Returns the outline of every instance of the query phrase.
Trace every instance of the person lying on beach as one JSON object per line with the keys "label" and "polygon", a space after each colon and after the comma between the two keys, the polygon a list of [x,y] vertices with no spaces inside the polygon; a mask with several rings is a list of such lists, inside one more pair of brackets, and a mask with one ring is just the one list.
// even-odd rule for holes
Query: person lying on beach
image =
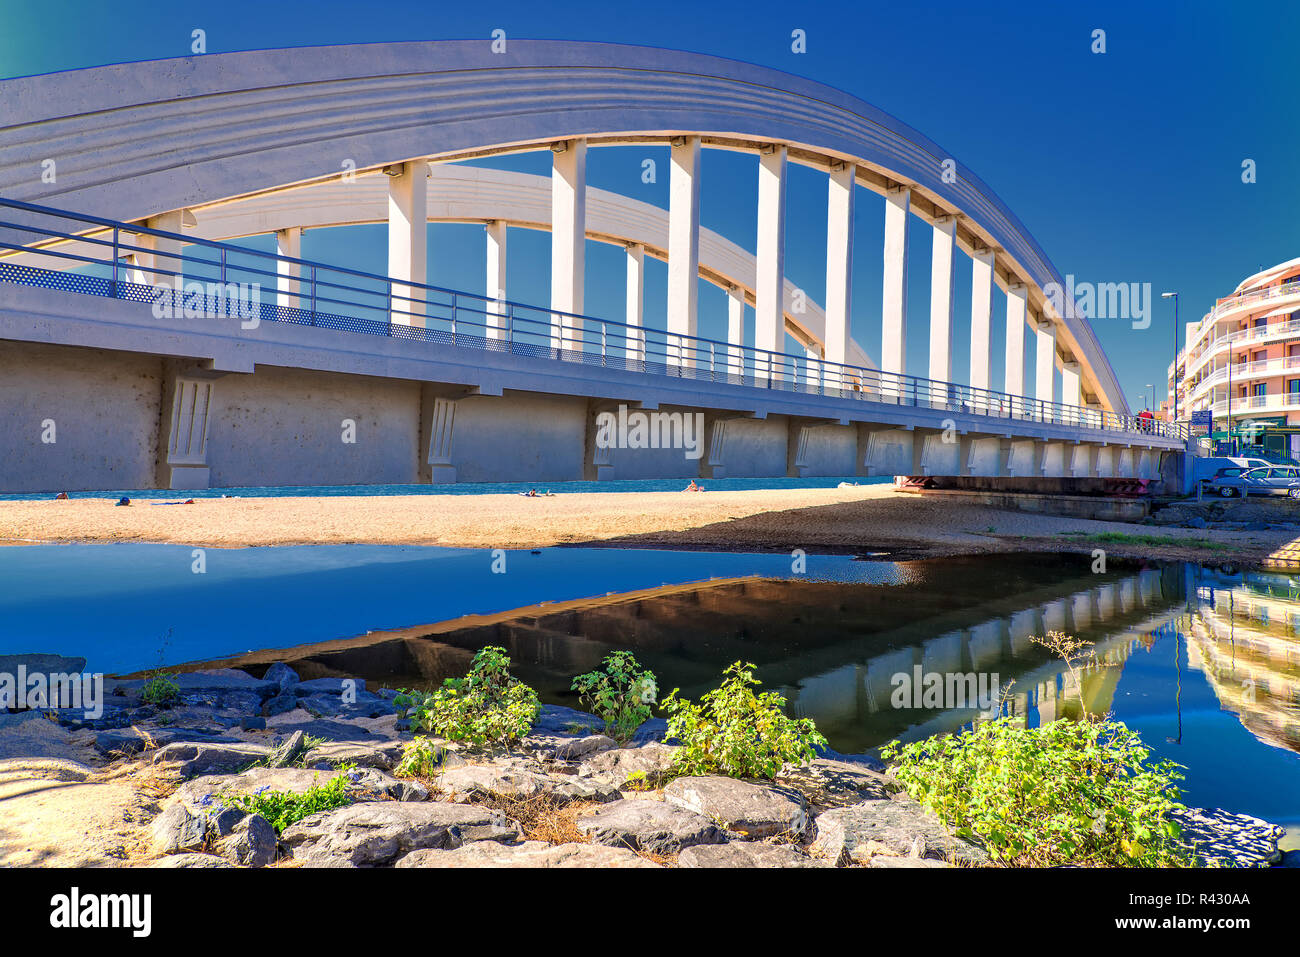
{"label": "person lying on beach", "polygon": [[537,490],[534,488],[530,489],[526,492],[518,493],[522,496],[527,497],[537,497],[538,495]]}

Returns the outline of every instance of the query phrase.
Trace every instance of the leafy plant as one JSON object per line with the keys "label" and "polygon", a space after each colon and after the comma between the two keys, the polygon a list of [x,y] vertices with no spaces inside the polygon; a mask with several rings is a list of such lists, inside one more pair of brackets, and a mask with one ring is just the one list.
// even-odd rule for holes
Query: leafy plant
{"label": "leafy plant", "polygon": [[892,772],[911,796],[930,809],[961,837],[983,844],[995,860],[1014,865],[1189,866],[1195,859],[1177,840],[1180,830],[1170,813],[1182,808],[1174,782],[1183,779],[1176,764],[1165,760],[1153,762],[1139,735],[1118,722],[1059,720],[1038,728],[1021,728],[1007,718],[1000,718],[964,732],[899,746],[897,740],[882,748],[882,756],[893,762]]}
{"label": "leafy plant", "polygon": [[396,709],[399,720],[411,719],[415,712],[426,707],[433,696],[434,692],[415,689],[399,689],[399,693],[392,698],[393,704]]}
{"label": "leafy plant", "polygon": [[345,806],[353,801],[347,791],[352,779],[344,772],[322,784],[312,784],[305,792],[275,791],[266,786],[250,794],[238,794],[222,795],[221,800],[226,807],[234,807],[251,814],[258,814],[267,820],[278,834],[293,824],[313,814]]}
{"label": "leafy plant", "polygon": [[169,707],[177,703],[181,697],[179,684],[174,680],[177,675],[166,673],[162,671],[154,671],[141,689],[141,698],[144,703],[159,707]]}
{"label": "leafy plant", "polygon": [[699,704],[679,698],[677,688],[666,698],[660,708],[668,717],[668,739],[676,738],[682,745],[674,757],[673,772],[682,775],[719,774],[740,778],[774,779],[785,764],[805,765],[816,757],[816,749],[828,744],[811,719],[794,719],[785,715],[786,698],[775,692],[753,692],[761,684],[754,677],[752,664],[737,662],[726,668],[721,686],[703,695]]}
{"label": "leafy plant", "polygon": [[620,742],[626,741],[638,727],[650,717],[657,692],[656,678],[651,671],[644,669],[630,652],[619,651],[605,657],[602,668],[577,677],[573,680],[572,690],[577,691],[582,702],[605,722],[606,733]]}
{"label": "leafy plant", "polygon": [[397,775],[403,777],[432,777],[441,769],[443,754],[441,748],[426,736],[417,736],[404,746],[402,757],[395,769]]}
{"label": "leafy plant", "polygon": [[412,725],[415,729],[433,733],[447,739],[478,744],[496,744],[508,746],[529,732],[538,715],[539,704],[536,692],[509,673],[510,659],[502,647],[486,646],[475,654],[469,673],[462,679],[446,679],[442,687],[412,709]]}

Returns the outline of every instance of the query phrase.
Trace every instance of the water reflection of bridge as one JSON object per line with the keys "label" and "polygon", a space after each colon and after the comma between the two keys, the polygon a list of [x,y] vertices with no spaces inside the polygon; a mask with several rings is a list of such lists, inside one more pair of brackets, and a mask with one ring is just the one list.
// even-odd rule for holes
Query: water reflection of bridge
{"label": "water reflection of bridge", "polygon": [[1243,725],[1264,744],[1300,752],[1300,587],[1293,577],[1280,574],[1252,573],[1230,576],[1203,571],[1196,576],[1196,599],[1188,618],[1188,665],[1203,672],[1223,707],[1237,714]]}

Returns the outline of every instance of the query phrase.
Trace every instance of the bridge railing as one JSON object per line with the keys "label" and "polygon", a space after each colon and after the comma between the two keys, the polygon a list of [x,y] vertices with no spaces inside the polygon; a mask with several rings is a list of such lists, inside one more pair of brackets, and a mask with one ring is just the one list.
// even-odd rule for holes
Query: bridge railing
{"label": "bridge railing", "polygon": [[282,255],[235,245],[0,198],[0,210],[13,210],[0,221],[0,281],[152,304],[156,316],[171,318],[229,318],[246,326],[272,321],[719,383],[1102,430],[1186,438],[1187,426],[823,360],[550,309]]}

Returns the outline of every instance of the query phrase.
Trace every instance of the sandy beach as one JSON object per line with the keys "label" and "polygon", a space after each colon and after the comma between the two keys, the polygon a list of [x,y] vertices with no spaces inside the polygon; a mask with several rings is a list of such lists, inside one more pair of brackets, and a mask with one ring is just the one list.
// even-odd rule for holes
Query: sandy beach
{"label": "sandy beach", "polygon": [[[1111,535],[1104,545],[1109,555],[1261,562],[1296,537],[1283,529],[1253,532],[1154,527],[1010,511],[937,496],[897,492],[891,484],[829,489],[627,493],[581,493],[532,498],[509,494],[196,499],[193,505],[161,505],[145,499],[118,508],[110,498],[0,502],[0,543],[65,542],[159,542],[225,547],[318,543],[403,544],[498,548],[535,548],[568,544],[603,544],[704,549],[785,550],[800,548],[856,553],[887,552],[889,557],[906,558],[1032,550],[1087,552],[1098,545],[1091,536]],[[1114,533],[1143,538],[1142,543],[1113,540]]]}

